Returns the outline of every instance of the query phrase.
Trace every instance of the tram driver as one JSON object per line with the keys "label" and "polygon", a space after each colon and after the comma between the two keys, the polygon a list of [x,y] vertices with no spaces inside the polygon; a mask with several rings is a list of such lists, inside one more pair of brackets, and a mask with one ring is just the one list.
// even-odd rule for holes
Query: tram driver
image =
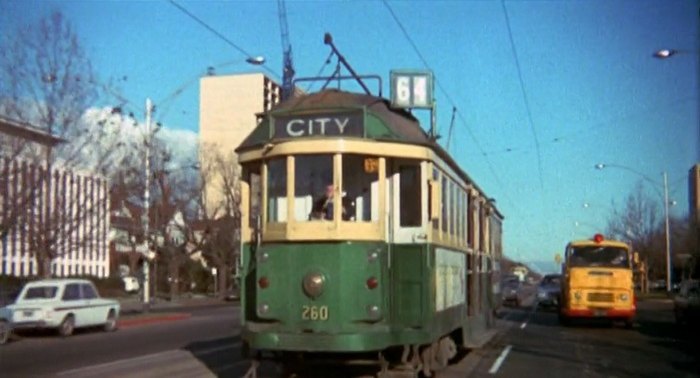
{"label": "tram driver", "polygon": [[[334,208],[335,200],[334,195],[335,191],[333,185],[327,185],[326,187],[324,196],[314,203],[312,213],[310,217],[312,219],[333,220]],[[341,214],[343,220],[355,220],[350,217],[350,213],[348,210],[349,204],[344,197],[341,200],[342,209]]]}

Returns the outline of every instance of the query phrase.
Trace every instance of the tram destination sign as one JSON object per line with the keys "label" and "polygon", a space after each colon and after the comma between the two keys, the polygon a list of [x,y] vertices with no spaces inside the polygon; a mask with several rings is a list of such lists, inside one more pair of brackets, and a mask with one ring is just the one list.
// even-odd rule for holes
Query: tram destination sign
{"label": "tram destination sign", "polygon": [[274,125],[273,138],[296,138],[332,136],[343,136],[364,137],[364,116],[363,112],[345,112],[343,113],[306,114],[302,115],[280,116],[274,117]]}

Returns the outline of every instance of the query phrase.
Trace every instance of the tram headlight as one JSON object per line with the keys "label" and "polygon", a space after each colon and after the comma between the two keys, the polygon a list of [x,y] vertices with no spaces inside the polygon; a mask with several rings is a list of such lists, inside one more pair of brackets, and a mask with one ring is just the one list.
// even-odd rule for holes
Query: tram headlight
{"label": "tram headlight", "polygon": [[303,290],[306,295],[312,299],[319,297],[323,292],[325,281],[325,277],[322,273],[316,272],[310,272],[305,275],[302,281]]}
{"label": "tram headlight", "polygon": [[258,314],[262,316],[262,315],[266,315],[269,311],[269,307],[267,304],[263,303],[258,306]]}
{"label": "tram headlight", "polygon": [[371,305],[367,307],[367,312],[370,318],[374,319],[378,319],[381,315],[381,312],[379,306],[375,305]]}
{"label": "tram headlight", "polygon": [[629,296],[625,293],[623,293],[619,295],[619,299],[622,301],[627,301],[629,300]]}
{"label": "tram headlight", "polygon": [[580,300],[582,299],[582,295],[581,292],[577,291],[575,292],[574,293],[574,297],[576,300]]}
{"label": "tram headlight", "polygon": [[368,253],[368,262],[373,262],[377,260],[379,255],[378,252],[374,251]]}

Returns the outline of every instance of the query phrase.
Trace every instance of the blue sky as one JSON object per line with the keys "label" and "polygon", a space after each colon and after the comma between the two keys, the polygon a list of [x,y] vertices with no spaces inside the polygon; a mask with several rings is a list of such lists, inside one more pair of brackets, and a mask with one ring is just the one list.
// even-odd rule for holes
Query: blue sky
{"label": "blue sky", "polygon": [[[388,1],[388,6],[382,1],[286,1],[286,7],[295,68],[298,77],[317,75],[330,51],[323,43],[324,32],[332,33],[336,45],[358,73],[382,75],[385,93],[388,97],[388,76],[391,69],[430,68],[435,72],[438,128],[446,141],[453,105],[458,111],[449,152],[496,202],[505,216],[504,241],[506,255],[523,260],[550,262],[571,238],[584,238],[604,229],[613,201],[620,205],[641,176],[619,169],[594,170],[594,164],[604,162],[628,166],[660,183],[664,171],[668,173],[674,216],[688,213],[687,174],[690,167],[700,161],[700,122],[698,101],[699,43],[699,1],[443,1]],[[213,65],[220,74],[263,70],[279,79],[282,69],[282,50],[276,1],[177,1],[245,52],[231,46],[166,1],[0,1],[0,33],[11,33],[18,24],[32,23],[52,9],[60,9],[75,26],[101,80],[118,79],[121,92],[139,112],[147,96],[153,99],[159,111],[155,118],[174,129],[198,131],[198,91],[196,78]],[[668,60],[653,59],[650,54],[661,48],[685,50]],[[246,66],[246,54],[266,57],[266,67]],[[389,6],[428,64],[427,68],[389,11]],[[648,186],[649,196],[658,199],[657,191]],[[322,71],[328,75],[334,67],[334,62]]]}

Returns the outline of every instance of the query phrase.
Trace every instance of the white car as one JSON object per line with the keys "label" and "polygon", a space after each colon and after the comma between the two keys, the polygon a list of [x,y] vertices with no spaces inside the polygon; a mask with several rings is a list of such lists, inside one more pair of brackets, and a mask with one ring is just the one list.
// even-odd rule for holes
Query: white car
{"label": "white car", "polygon": [[116,330],[120,309],[120,305],[118,301],[100,297],[94,285],[91,281],[83,279],[48,279],[27,283],[18,296],[15,303],[0,309],[0,344],[4,344],[9,338],[11,331],[15,329],[55,329],[63,336],[70,336],[76,328],[98,326],[102,326],[105,331],[112,331]]}

